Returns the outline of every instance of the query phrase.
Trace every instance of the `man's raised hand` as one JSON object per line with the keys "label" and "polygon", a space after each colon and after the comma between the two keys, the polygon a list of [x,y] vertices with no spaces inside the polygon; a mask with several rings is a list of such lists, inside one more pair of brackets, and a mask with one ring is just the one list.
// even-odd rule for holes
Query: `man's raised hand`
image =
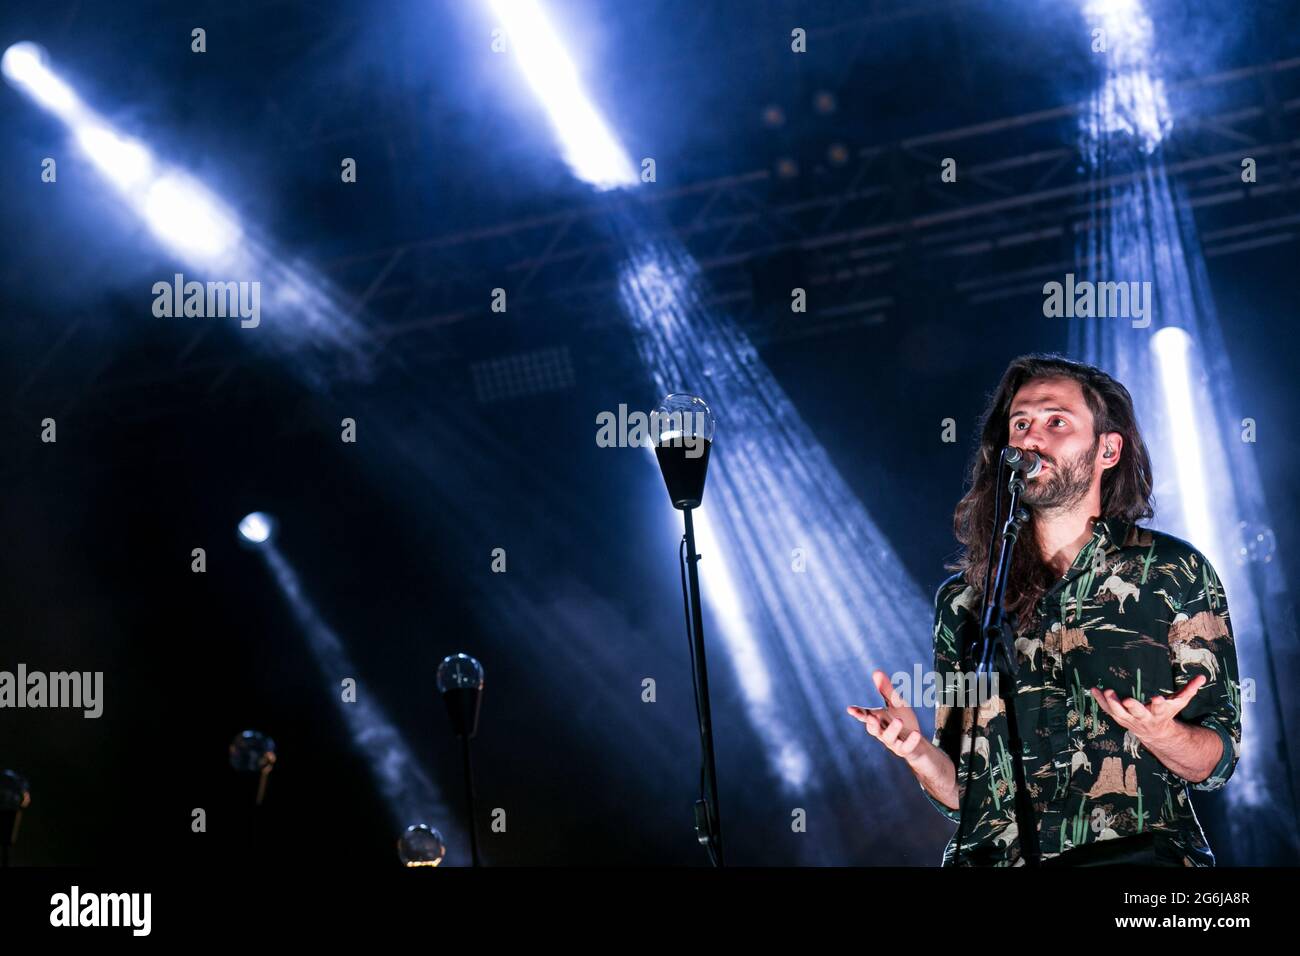
{"label": "man's raised hand", "polygon": [[867,708],[851,705],[847,706],[846,711],[864,724],[868,733],[877,739],[893,753],[911,764],[924,755],[929,743],[921,732],[918,720],[914,711],[890,683],[887,675],[880,669],[872,671],[872,679],[885,705],[877,708]]}

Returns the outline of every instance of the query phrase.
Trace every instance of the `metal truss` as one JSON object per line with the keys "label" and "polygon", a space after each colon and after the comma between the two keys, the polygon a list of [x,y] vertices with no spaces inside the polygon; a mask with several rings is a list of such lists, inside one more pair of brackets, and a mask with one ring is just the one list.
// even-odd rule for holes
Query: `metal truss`
{"label": "metal truss", "polygon": [[[717,305],[733,310],[759,345],[887,319],[922,291],[929,300],[945,294],[956,307],[1021,295],[1075,265],[1075,233],[1087,228],[1095,189],[1138,180],[1140,172],[1119,174],[1099,183],[1080,173],[1078,150],[1067,145],[1084,104],[1073,104],[860,150],[853,162],[829,178],[782,180],[769,168],[663,191],[645,184],[637,201],[656,208],[647,217],[646,238],[683,242],[707,276]],[[383,346],[398,347],[427,331],[486,315],[492,288],[506,288],[513,309],[543,309],[591,324],[617,320],[610,307],[621,248],[607,225],[623,198],[605,195],[552,214],[444,235],[335,260],[328,269],[342,287],[359,289],[361,303],[383,318],[374,327]],[[1300,57],[1201,77],[1171,92],[1228,89],[1240,105],[1181,123],[1163,147],[1167,172],[1197,216],[1207,259],[1297,239],[1300,220],[1296,158],[1300,145],[1300,63]],[[788,285],[768,302],[755,292],[768,266],[784,258]],[[790,315],[790,285],[805,287],[813,305],[806,315]],[[1241,181],[1241,160],[1248,155],[1257,161],[1260,181],[1249,186]],[[947,156],[958,160],[958,182],[941,183],[939,162]]]}
{"label": "metal truss", "polygon": [[[506,288],[513,314],[565,316],[565,327],[583,333],[620,323],[614,297],[623,245],[609,225],[630,201],[639,204],[646,238],[681,242],[702,267],[715,307],[727,310],[759,347],[864,325],[1021,296],[1076,265],[1075,234],[1088,226],[1095,183],[1081,172],[1074,131],[1085,104],[1079,102],[862,149],[837,167],[825,159],[824,143],[810,142],[797,164],[802,174],[786,178],[767,167],[672,188],[645,183],[634,195],[586,194],[552,213],[387,246],[327,262],[323,270],[372,329],[380,360],[400,364],[464,361],[449,330],[465,320],[487,318],[493,288]],[[1300,145],[1300,58],[1249,66],[1195,79],[1170,89],[1171,97],[1213,92],[1219,111],[1182,120],[1162,147],[1167,171],[1196,215],[1207,259],[1294,241],[1300,234],[1297,156]],[[253,356],[218,342],[205,327],[146,379],[118,377],[116,365],[140,366],[106,351],[66,403],[197,379],[201,396],[222,389]],[[41,374],[57,354],[74,348],[76,323],[52,345],[12,398],[13,413],[30,419],[29,401],[40,392]],[[789,290],[797,285],[808,290],[809,312],[791,314]],[[1240,162],[1247,155],[1258,162],[1259,182],[1242,184]],[[941,182],[940,160],[957,159],[958,182]]]}

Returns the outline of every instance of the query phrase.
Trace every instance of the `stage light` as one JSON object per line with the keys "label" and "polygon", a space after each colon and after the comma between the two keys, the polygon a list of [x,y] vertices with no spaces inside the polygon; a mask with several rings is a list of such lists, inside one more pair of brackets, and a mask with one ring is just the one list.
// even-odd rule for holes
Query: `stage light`
{"label": "stage light", "polygon": [[241,539],[248,544],[258,546],[268,543],[274,535],[277,524],[275,519],[267,513],[261,512],[252,512],[240,520],[238,527],[238,532]]}
{"label": "stage light", "polygon": [[1156,332],[1151,341],[1163,394],[1165,415],[1169,425],[1173,447],[1177,450],[1173,463],[1177,473],[1184,527],[1192,542],[1201,542],[1200,547],[1208,549],[1218,543],[1211,517],[1204,470],[1199,423],[1196,414],[1196,399],[1192,386],[1193,343],[1186,331],[1180,327],[1169,326]]}
{"label": "stage light", "polygon": [[262,301],[278,320],[257,324],[257,339],[292,359],[291,371],[312,387],[322,388],[342,377],[368,379],[372,354],[369,335],[361,323],[341,307],[329,281],[302,264],[287,261],[251,230],[244,229],[235,211],[190,174],[155,157],[145,144],[117,129],[89,108],[49,66],[44,50],[25,41],[9,47],[3,58],[3,71],[9,81],[62,120],[73,141],[129,209],[165,247],[192,268],[218,272],[223,279],[258,283]]}
{"label": "stage light", "polygon": [[117,189],[125,191],[145,187],[154,174],[154,162],[147,149],[136,141],[121,135],[99,123],[90,122],[76,126],[74,134],[76,141],[83,151]]}
{"label": "stage light", "polygon": [[436,787],[416,759],[404,737],[385,711],[378,696],[364,689],[358,689],[355,699],[344,700],[339,691],[341,679],[358,677],[358,669],[339,635],[324,621],[307,595],[297,574],[277,545],[272,534],[257,552],[266,562],[300,629],[326,683],[353,744],[366,760],[379,791],[397,825],[404,826],[412,819],[446,819],[451,816]]}
{"label": "stage light", "polygon": [[132,209],[144,220],[154,234],[189,262],[207,266],[249,266],[252,256],[237,260],[242,232],[235,214],[188,175],[157,163],[145,145],[119,131],[83,104],[72,90],[49,67],[43,50],[26,41],[9,47],[3,59],[3,73],[37,102],[62,119],[79,148]]}
{"label": "stage light", "polygon": [[584,90],[575,68],[541,6],[536,0],[491,0],[491,8],[506,30],[509,45],[527,81],[543,107],[560,142],[565,160],[577,177],[602,189],[634,185],[639,181],[629,158]]}
{"label": "stage light", "polygon": [[1084,0],[1083,13],[1089,24],[1104,31],[1104,53],[1121,67],[1131,67],[1151,56],[1154,32],[1152,23],[1144,8],[1142,0]]}
{"label": "stage light", "polygon": [[1093,96],[1092,108],[1081,116],[1090,141],[1117,134],[1124,134],[1138,144],[1145,153],[1151,153],[1172,128],[1172,119],[1162,79],[1151,71],[1155,55],[1153,25],[1140,0],[1084,0],[1083,11],[1088,22],[1103,31],[1105,79]]}
{"label": "stage light", "polygon": [[1085,9],[1085,13],[1105,19],[1109,25],[1121,23],[1132,23],[1145,16],[1140,0],[1088,0]]}
{"label": "stage light", "polygon": [[233,218],[210,193],[190,177],[173,172],[163,176],[150,186],[144,196],[141,212],[155,235],[184,254],[207,261],[219,260],[233,252],[239,243],[241,230]]}
{"label": "stage light", "polygon": [[[1158,528],[1188,540],[1212,562],[1229,596],[1241,677],[1269,673],[1271,661],[1257,635],[1265,632],[1272,601],[1264,601],[1266,574],[1274,574],[1279,595],[1286,587],[1278,568],[1233,561],[1243,546],[1234,533],[1241,523],[1268,526],[1268,508],[1252,447],[1240,439],[1239,399],[1191,208],[1181,199],[1157,145],[1174,124],[1156,66],[1153,26],[1138,0],[1083,0],[1081,6],[1090,23],[1106,30],[1107,50],[1099,86],[1080,121],[1081,147],[1093,180],[1088,227],[1077,230],[1079,267],[1094,270],[1102,280],[1148,282],[1156,308],[1147,325],[1120,318],[1076,318],[1071,321],[1070,350],[1076,358],[1100,366],[1129,387],[1153,465]],[[1232,810],[1232,843],[1243,847],[1259,833],[1263,844],[1294,839],[1294,815],[1272,796],[1287,789],[1285,775],[1267,761],[1250,757],[1285,749],[1283,723],[1265,708],[1256,708],[1242,740],[1242,757],[1225,797]]]}
{"label": "stage light", "polygon": [[46,52],[36,44],[26,41],[10,45],[0,62],[0,69],[11,83],[24,89],[38,104],[66,120],[82,110],[79,99],[69,87],[48,69]]}

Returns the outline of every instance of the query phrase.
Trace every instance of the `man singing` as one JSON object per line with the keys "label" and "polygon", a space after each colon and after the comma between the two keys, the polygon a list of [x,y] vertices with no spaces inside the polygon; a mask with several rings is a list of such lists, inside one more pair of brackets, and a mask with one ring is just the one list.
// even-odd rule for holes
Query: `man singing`
{"label": "man singing", "polygon": [[[963,551],[935,597],[934,670],[941,676],[962,671],[963,648],[980,643],[979,626],[1001,452],[1007,444],[1038,453],[1043,471],[1027,481],[1021,504],[1031,513],[1017,544],[1007,582],[1005,606],[1016,622],[1014,715],[1024,754],[1024,772],[1040,861],[1046,865],[1124,863],[1212,866],[1215,860],[1190,803],[1188,788],[1210,791],[1222,788],[1236,767],[1241,737],[1240,692],[1233,636],[1224,590],[1210,562],[1189,543],[1135,524],[1152,516],[1152,471],[1127,388],[1096,367],[1036,354],[1013,360],[984,413],[968,491],[956,507],[953,528]],[[1033,862],[1034,842],[1019,832],[1006,705],[997,695],[977,707],[940,700],[933,739],[925,740],[914,712],[878,669],[872,677],[886,704],[879,708],[848,707],[869,733],[910,766],[929,802],[955,823],[964,804],[965,822],[944,850],[943,865],[1015,866]]]}

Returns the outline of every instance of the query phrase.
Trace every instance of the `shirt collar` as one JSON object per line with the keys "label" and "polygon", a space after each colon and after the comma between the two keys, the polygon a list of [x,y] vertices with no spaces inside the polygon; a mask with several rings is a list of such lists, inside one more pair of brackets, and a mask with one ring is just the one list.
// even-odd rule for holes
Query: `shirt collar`
{"label": "shirt collar", "polygon": [[1094,538],[1100,534],[1104,553],[1108,554],[1117,551],[1125,546],[1132,527],[1132,523],[1121,517],[1116,516],[1097,520],[1094,524]]}
{"label": "shirt collar", "polygon": [[1108,557],[1122,548],[1129,533],[1130,523],[1120,517],[1095,519],[1093,526],[1092,538],[1083,545],[1070,567],[1059,581],[1055,582],[1058,587],[1069,582],[1097,564],[1097,554]]}

